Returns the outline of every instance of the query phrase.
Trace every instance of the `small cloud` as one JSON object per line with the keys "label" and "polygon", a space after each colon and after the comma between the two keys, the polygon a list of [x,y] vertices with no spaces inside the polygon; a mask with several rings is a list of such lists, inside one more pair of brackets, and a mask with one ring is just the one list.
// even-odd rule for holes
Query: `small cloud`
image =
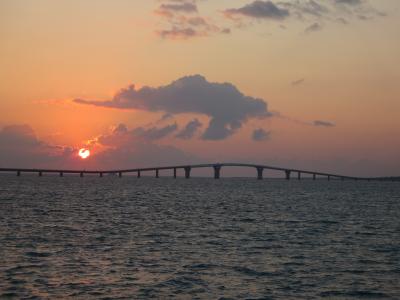
{"label": "small cloud", "polygon": [[309,26],[305,29],[305,33],[309,33],[316,32],[322,30],[322,28],[323,28],[321,24],[316,22]]}
{"label": "small cloud", "polygon": [[353,5],[358,5],[362,4],[362,1],[360,0],[335,0],[335,3],[338,4]]}
{"label": "small cloud", "polygon": [[195,29],[187,27],[187,28],[172,27],[171,29],[166,30],[162,30],[158,32],[159,36],[163,38],[170,39],[183,39],[183,40],[198,36],[204,36],[205,34],[201,32],[195,30]]}
{"label": "small cloud", "polygon": [[316,119],[313,123],[314,126],[319,127],[334,127],[337,126],[333,123],[328,121],[317,120]]}
{"label": "small cloud", "polygon": [[337,22],[343,24],[343,25],[347,25],[349,22],[344,18],[340,17],[336,19]]}
{"label": "small cloud", "polygon": [[171,3],[161,4],[159,8],[160,13],[171,12],[177,12],[194,13],[198,12],[197,6],[195,3],[187,2],[183,2],[179,3]]}
{"label": "small cloud", "polygon": [[264,129],[260,128],[255,130],[254,129],[252,136],[253,141],[264,141],[269,140],[271,133],[270,131],[265,131]]}
{"label": "small cloud", "polygon": [[259,19],[267,19],[280,20],[284,19],[290,15],[289,10],[282,8],[275,4],[271,1],[265,1],[257,0],[243,6],[244,7],[228,9],[224,11],[225,16],[233,19],[237,16],[241,16],[254,18]]}
{"label": "small cloud", "polygon": [[297,86],[303,84],[305,81],[305,79],[303,78],[301,79],[296,80],[291,83],[293,87],[294,86]]}

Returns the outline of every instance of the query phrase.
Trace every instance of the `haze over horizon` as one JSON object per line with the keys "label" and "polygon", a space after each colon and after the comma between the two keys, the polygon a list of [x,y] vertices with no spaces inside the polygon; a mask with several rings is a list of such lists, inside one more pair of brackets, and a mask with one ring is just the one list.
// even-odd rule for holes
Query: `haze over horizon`
{"label": "haze over horizon", "polygon": [[[238,0],[156,0],[152,1],[60,0],[3,0],[0,4],[0,33],[3,43],[0,49],[0,167],[75,168],[124,168],[208,162],[247,162],[314,170],[358,176],[400,176],[400,38],[400,3],[396,0],[286,0],[282,1]],[[90,156],[83,160],[78,153],[81,148],[90,150]]]}

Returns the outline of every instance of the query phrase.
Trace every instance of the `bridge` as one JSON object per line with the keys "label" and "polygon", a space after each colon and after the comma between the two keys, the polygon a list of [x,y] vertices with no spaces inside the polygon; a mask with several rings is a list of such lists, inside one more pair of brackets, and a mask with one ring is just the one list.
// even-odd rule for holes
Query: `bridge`
{"label": "bridge", "polygon": [[154,172],[156,178],[160,178],[160,171],[165,170],[171,170],[173,178],[177,178],[177,170],[184,170],[184,177],[188,179],[191,177],[191,172],[193,169],[206,168],[212,168],[214,171],[214,179],[220,179],[221,175],[221,169],[227,167],[243,167],[255,169],[256,178],[261,181],[264,177],[264,171],[266,170],[281,171],[286,179],[289,180],[294,177],[301,181],[303,175],[310,175],[314,181],[319,177],[325,178],[328,180],[334,179],[339,180],[359,180],[370,181],[374,180],[385,181],[400,181],[400,177],[380,177],[372,178],[347,176],[336,174],[327,173],[312,171],[287,168],[256,164],[234,163],[215,163],[213,164],[205,164],[183,165],[158,167],[142,168],[118,170],[73,170],[39,169],[7,168],[0,168],[0,173],[16,173],[17,176],[21,176],[22,173],[37,173],[39,177],[45,174],[53,174],[55,173],[62,177],[66,174],[79,174],[81,178],[85,175],[97,175],[101,177],[106,174],[115,175],[121,177],[125,174],[134,174],[139,178],[141,177],[143,172]]}

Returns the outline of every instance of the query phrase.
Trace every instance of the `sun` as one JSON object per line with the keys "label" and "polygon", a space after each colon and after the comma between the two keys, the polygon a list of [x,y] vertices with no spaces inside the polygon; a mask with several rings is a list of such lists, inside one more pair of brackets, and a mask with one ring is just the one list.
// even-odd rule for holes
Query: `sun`
{"label": "sun", "polygon": [[88,149],[82,148],[81,150],[80,148],[78,155],[79,155],[81,159],[85,159],[89,157],[90,155],[90,151]]}

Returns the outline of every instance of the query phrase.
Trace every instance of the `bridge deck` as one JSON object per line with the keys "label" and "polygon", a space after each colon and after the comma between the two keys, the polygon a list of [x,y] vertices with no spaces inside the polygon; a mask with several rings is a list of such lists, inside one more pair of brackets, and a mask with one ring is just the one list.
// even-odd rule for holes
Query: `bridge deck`
{"label": "bridge deck", "polygon": [[293,172],[298,174],[298,179],[301,179],[301,174],[313,175],[314,180],[318,176],[322,176],[330,178],[338,178],[342,180],[346,179],[357,180],[400,180],[398,177],[375,178],[371,178],[348,176],[330,173],[306,170],[278,167],[266,165],[238,163],[216,163],[212,164],[203,164],[185,165],[165,166],[144,168],[109,170],[81,170],[59,169],[45,169],[13,168],[0,168],[0,172],[15,172],[19,175],[22,173],[37,173],[41,175],[45,173],[59,173],[60,175],[67,174],[79,174],[82,176],[85,174],[100,174],[101,177],[104,174],[119,174],[119,177],[126,173],[138,173],[138,178],[141,172],[155,171],[157,178],[160,170],[174,170],[174,177],[176,177],[176,170],[181,169],[185,170],[185,175],[188,179],[190,176],[190,172],[192,169],[203,168],[214,168],[215,172],[215,178],[218,179],[220,175],[220,169],[224,167],[242,167],[255,168],[258,172],[258,179],[262,179],[263,170],[270,170],[281,171],[285,173],[288,180]]}

